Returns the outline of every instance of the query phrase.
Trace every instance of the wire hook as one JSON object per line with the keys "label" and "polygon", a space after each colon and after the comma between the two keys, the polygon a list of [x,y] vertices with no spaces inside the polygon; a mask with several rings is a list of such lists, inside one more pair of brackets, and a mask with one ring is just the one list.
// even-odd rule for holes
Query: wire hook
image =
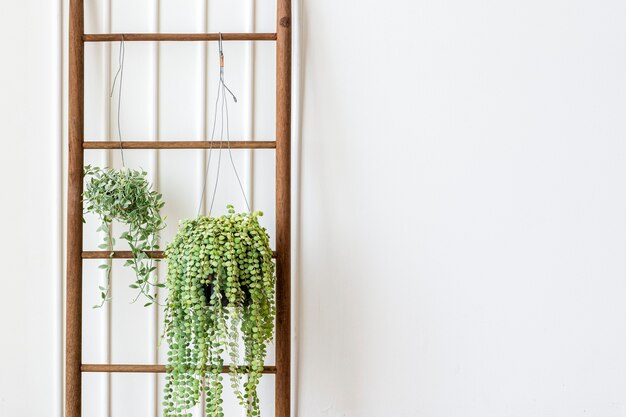
{"label": "wire hook", "polygon": [[219,32],[219,41],[218,43],[219,47],[220,69],[220,77],[221,83],[224,87],[229,93],[232,97],[235,103],[237,103],[237,99],[233,92],[226,85],[224,79],[224,72],[225,62],[223,50],[223,41],[222,32]]}
{"label": "wire hook", "polygon": [[224,68],[224,62],[223,45],[223,41],[222,34],[223,33],[219,32],[219,47],[220,67],[220,75],[223,76]]}

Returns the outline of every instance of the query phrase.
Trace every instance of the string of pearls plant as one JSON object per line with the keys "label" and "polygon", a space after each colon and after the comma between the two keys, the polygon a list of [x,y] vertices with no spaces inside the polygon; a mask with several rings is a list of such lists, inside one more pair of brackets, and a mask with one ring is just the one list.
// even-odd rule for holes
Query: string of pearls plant
{"label": "string of pearls plant", "polygon": [[[262,374],[268,344],[272,338],[275,312],[275,269],[267,231],[258,222],[261,212],[237,214],[229,204],[228,214],[220,217],[201,217],[181,222],[177,235],[167,247],[166,256],[168,261],[167,284],[169,295],[166,307],[165,335],[169,345],[168,362],[163,405],[166,417],[192,417],[191,408],[199,403],[202,391],[206,393],[206,415],[212,417],[224,417],[222,404],[224,355],[229,357],[231,386],[240,402],[246,408],[248,417],[260,416],[257,387]],[[243,359],[240,353],[241,338],[244,346]]]}
{"label": "string of pearls plant", "polygon": [[[157,259],[149,258],[146,252],[159,249],[158,241],[160,231],[166,226],[160,214],[160,210],[164,205],[161,194],[153,190],[146,178],[147,172],[140,170],[102,168],[86,165],[84,174],[87,181],[83,196],[85,206],[84,213],[93,213],[98,217],[101,223],[97,230],[105,233],[104,240],[98,247],[109,252],[112,259],[114,252],[115,240],[112,235],[111,223],[115,220],[127,226],[127,230],[118,237],[127,242],[133,256],[123,264],[132,268],[136,275],[136,280],[129,286],[138,291],[133,303],[142,295],[147,299],[146,307],[156,302],[156,288],[166,286],[159,283],[155,273]],[[105,285],[99,287],[101,292],[100,301],[94,308],[100,307],[110,299],[110,284],[111,262],[108,261],[98,267],[107,271]]]}

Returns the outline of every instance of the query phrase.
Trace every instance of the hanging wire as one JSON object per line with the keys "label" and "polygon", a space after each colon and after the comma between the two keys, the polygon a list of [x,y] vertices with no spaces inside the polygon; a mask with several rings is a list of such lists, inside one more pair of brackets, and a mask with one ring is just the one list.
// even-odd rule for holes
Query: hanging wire
{"label": "hanging wire", "polygon": [[217,110],[219,102],[221,89],[220,87],[221,83],[221,78],[218,85],[218,92],[215,105],[215,109],[213,123],[209,145],[209,150],[207,163],[205,167],[205,171],[203,179],[202,195],[200,200],[198,209],[197,216],[199,216],[206,191],[206,188],[208,177],[209,168],[211,163],[212,150],[212,146],[214,139],[217,122]]}
{"label": "hanging wire", "polygon": [[122,142],[121,123],[120,119],[121,109],[122,89],[124,66],[125,52],[125,48],[124,37],[122,34],[122,39],[120,43],[118,61],[118,69],[114,77],[111,89],[110,95],[110,99],[113,97],[115,86],[119,76],[118,98],[117,113],[117,126],[119,142],[120,152],[121,154],[122,166],[125,167],[125,162],[123,149]]}
{"label": "hanging wire", "polygon": [[[227,146],[228,150],[229,158],[238,183],[239,187],[241,191],[247,208],[250,213],[251,209],[240,178],[234,162],[231,150],[230,143],[229,121],[228,104],[225,100],[226,124]],[[229,89],[223,82],[222,84],[224,88]]]}
{"label": "hanging wire", "polygon": [[209,169],[211,161],[211,157],[217,122],[217,118],[218,108],[221,100],[220,137],[220,142],[217,165],[217,170],[215,184],[213,188],[213,193],[209,207],[208,216],[212,215],[211,214],[217,191],[220,173],[222,144],[224,136],[224,127],[226,130],[227,148],[230,161],[245,202],[248,211],[251,211],[249,203],[233,159],[230,144],[229,120],[228,111],[228,104],[226,96],[227,91],[232,97],[234,102],[237,103],[237,99],[233,92],[229,89],[225,83],[224,58],[222,36],[220,31],[219,48],[220,71],[214,115],[210,141],[209,146],[209,153],[204,176],[202,192],[197,214],[199,217],[206,190]]}

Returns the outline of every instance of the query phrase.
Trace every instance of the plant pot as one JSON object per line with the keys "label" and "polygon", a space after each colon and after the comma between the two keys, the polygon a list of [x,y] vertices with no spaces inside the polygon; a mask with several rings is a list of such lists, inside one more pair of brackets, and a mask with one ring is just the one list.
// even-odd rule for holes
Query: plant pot
{"label": "plant pot", "polygon": [[[213,293],[214,288],[214,284],[208,284],[204,286],[204,294],[206,299],[207,305],[210,300]],[[243,305],[248,307],[251,303],[251,299],[249,289],[248,287],[243,287],[244,296]],[[228,299],[222,291],[221,303],[223,307],[228,307]]]}

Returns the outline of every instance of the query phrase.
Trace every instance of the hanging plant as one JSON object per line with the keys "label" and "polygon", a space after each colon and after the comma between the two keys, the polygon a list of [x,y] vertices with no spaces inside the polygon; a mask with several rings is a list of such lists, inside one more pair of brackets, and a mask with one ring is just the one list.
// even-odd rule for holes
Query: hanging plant
{"label": "hanging plant", "polygon": [[[147,300],[145,307],[156,302],[156,287],[164,287],[164,284],[159,284],[155,272],[157,259],[150,258],[146,252],[159,249],[159,232],[166,226],[160,215],[160,210],[164,204],[161,193],[154,192],[146,178],[147,172],[140,170],[101,168],[87,165],[84,174],[87,181],[83,196],[85,207],[85,213],[93,213],[98,217],[101,223],[97,230],[104,232],[104,241],[98,248],[109,251],[112,259],[114,252],[115,240],[112,235],[111,223],[115,220],[128,227],[118,238],[127,242],[133,256],[123,264],[132,268],[136,275],[136,280],[129,286],[138,292],[133,302],[143,295]],[[101,307],[110,298],[110,283],[111,263],[107,262],[99,266],[107,271],[105,286],[100,286],[101,302],[93,308]]]}
{"label": "hanging plant", "polygon": [[[257,388],[263,369],[267,346],[272,338],[275,312],[275,270],[267,232],[257,221],[262,212],[239,214],[229,205],[228,214],[220,217],[203,216],[182,222],[177,234],[165,251],[168,261],[167,284],[169,295],[166,310],[165,335],[169,344],[168,365],[163,405],[166,417],[191,416],[191,408],[199,403],[201,392],[206,392],[206,416],[223,417],[222,399],[223,383],[222,371],[224,366],[223,351],[229,352],[231,385],[241,404],[246,407],[248,417],[260,415]],[[242,361],[239,346],[242,339],[244,349]]]}

